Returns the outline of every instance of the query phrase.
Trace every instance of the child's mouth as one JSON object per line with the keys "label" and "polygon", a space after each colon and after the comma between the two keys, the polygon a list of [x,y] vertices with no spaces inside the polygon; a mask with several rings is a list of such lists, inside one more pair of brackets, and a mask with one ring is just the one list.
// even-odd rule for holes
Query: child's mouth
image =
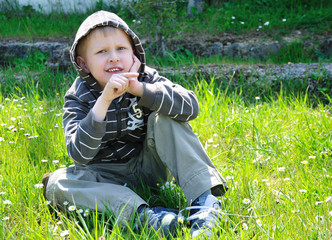
{"label": "child's mouth", "polygon": [[119,68],[111,68],[105,71],[112,73],[117,72],[122,70]]}

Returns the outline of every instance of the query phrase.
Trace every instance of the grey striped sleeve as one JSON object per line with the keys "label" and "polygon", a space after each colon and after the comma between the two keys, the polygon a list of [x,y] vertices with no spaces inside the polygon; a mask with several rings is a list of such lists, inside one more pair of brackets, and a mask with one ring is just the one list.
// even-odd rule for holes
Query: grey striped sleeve
{"label": "grey striped sleeve", "polygon": [[159,80],[155,82],[151,83],[144,83],[144,91],[139,103],[141,105],[148,108],[153,111],[160,112],[167,115],[172,118],[179,121],[188,121],[193,119],[197,117],[198,113],[198,103],[197,99],[195,95],[192,91],[186,89],[179,85],[175,84],[164,78],[159,78]]}
{"label": "grey striped sleeve", "polygon": [[94,158],[98,152],[101,144],[102,137],[104,136],[106,128],[106,122],[99,122],[94,120],[91,111],[86,114],[87,109],[80,108],[77,104],[74,108],[74,101],[69,101],[65,103],[63,121],[66,140],[66,145],[69,156],[75,161],[81,164],[86,164]]}

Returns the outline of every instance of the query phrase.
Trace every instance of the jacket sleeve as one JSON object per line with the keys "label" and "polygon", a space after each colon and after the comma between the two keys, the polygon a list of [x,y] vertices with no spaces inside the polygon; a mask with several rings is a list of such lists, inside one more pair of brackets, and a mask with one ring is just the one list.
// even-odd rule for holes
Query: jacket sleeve
{"label": "jacket sleeve", "polygon": [[148,108],[152,111],[160,112],[178,121],[188,121],[193,119],[198,116],[199,108],[197,99],[194,92],[186,89],[180,85],[172,83],[171,81],[166,78],[158,75],[157,70],[149,69],[148,80],[143,82],[144,86],[144,91],[139,103],[141,105]]}
{"label": "jacket sleeve", "polygon": [[99,122],[94,120],[92,113],[89,108],[88,105],[83,103],[73,95],[66,95],[65,99],[63,121],[65,136],[66,145],[69,156],[76,162],[82,164],[86,164],[93,159],[98,152],[100,147],[102,138],[105,134],[106,128],[106,122]]}

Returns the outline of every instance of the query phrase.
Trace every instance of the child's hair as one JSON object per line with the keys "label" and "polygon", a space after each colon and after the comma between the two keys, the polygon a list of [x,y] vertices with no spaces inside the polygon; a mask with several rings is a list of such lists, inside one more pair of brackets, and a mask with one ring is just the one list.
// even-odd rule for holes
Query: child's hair
{"label": "child's hair", "polygon": [[[116,29],[116,27],[107,25],[108,26],[99,26],[93,29],[86,35],[79,40],[77,44],[76,51],[76,56],[82,56],[83,52],[83,49],[82,49],[85,44],[86,40],[91,36],[91,33],[97,30],[99,31],[101,30],[105,35],[105,29],[107,28]],[[135,51],[133,39],[126,33],[126,35],[131,45],[133,50]],[[119,29],[123,31],[122,29],[118,28]]]}

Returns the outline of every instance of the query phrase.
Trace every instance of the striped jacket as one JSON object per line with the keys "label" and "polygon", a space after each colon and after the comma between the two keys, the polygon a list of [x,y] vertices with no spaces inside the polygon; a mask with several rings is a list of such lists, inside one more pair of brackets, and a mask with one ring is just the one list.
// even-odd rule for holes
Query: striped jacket
{"label": "striped jacket", "polygon": [[[193,92],[188,90],[177,84],[173,83],[164,77],[160,76],[156,70],[145,65],[145,54],[139,39],[128,27],[126,23],[115,14],[103,11],[100,11],[91,15],[83,22],[78,31],[70,52],[72,61],[79,74],[79,75],[65,95],[65,99],[63,121],[67,150],[69,155],[76,163],[84,165],[103,162],[124,162],[139,154],[142,148],[142,143],[146,134],[146,125],[149,114],[154,111],[164,114],[177,121],[188,121],[194,119],[198,114],[198,103],[196,97]],[[76,47],[79,40],[90,32],[93,28],[108,25],[119,28],[126,32],[131,38],[135,47],[134,52],[141,62],[138,80],[144,83],[144,91],[141,98],[126,93],[113,101],[109,106],[105,120],[101,122],[94,120],[91,110],[99,96],[103,93],[101,88],[91,74],[85,74],[76,62]]]}

